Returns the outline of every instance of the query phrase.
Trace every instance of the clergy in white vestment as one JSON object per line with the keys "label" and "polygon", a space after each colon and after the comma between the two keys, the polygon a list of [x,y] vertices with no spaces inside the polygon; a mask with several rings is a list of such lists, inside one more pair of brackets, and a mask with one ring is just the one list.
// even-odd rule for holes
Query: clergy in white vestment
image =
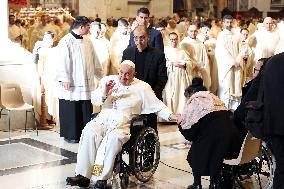
{"label": "clergy in white vestment", "polygon": [[263,22],[263,23],[260,30],[259,28],[250,38],[251,41],[255,41],[256,47],[255,45],[254,52],[255,56],[254,60],[256,63],[259,59],[263,58],[267,58],[273,56],[275,53],[277,45],[280,39],[279,34],[273,27],[273,21],[271,17],[266,17]]}
{"label": "clergy in white vestment", "polygon": [[49,22],[48,24],[49,16],[47,15],[42,15],[41,18],[40,23],[37,23],[31,33],[30,40],[30,48],[33,49],[36,42],[42,40],[45,32],[50,31],[54,33],[55,37],[55,41],[57,40],[58,34],[57,34],[55,29]]}
{"label": "clergy in white vestment", "polygon": [[77,160],[75,171],[75,177],[68,177],[66,180],[69,185],[76,185],[82,187],[88,187],[91,180],[95,182],[95,188],[106,188],[107,180],[111,178],[116,156],[121,150],[123,144],[130,138],[130,122],[132,118],[138,115],[143,114],[155,113],[162,118],[167,120],[176,119],[176,117],[155,95],[149,84],[135,78],[135,64],[129,60],[125,60],[120,64],[119,75],[113,75],[104,77],[100,82],[99,86],[94,92],[92,96],[92,101],[94,104],[102,106],[102,111],[92,120],[86,125],[82,133],[78,149]]}
{"label": "clergy in white vestment", "polygon": [[279,54],[283,52],[284,52],[284,18],[282,18],[282,19],[277,25],[277,31],[279,35],[280,39],[277,45],[275,52],[275,54]]}
{"label": "clergy in white vestment", "polygon": [[59,57],[56,78],[58,85],[57,96],[59,99],[59,108],[60,130],[60,136],[64,138],[67,142],[78,142],[82,131],[87,122],[91,119],[92,110],[91,97],[91,93],[95,88],[95,78],[99,81],[103,74],[101,65],[95,53],[93,45],[89,38],[82,36],[89,33],[89,19],[84,16],[78,16],[75,20],[71,31],[61,39],[58,45]]}
{"label": "clergy in white vestment", "polygon": [[217,94],[218,84],[217,64],[216,62],[215,55],[216,38],[214,38],[210,28],[210,26],[208,23],[204,22],[205,23],[201,23],[200,33],[197,35],[197,39],[201,41],[205,46],[209,60],[210,72],[210,76],[211,83],[210,88],[208,88],[212,93]]}
{"label": "clergy in white vestment", "polygon": [[195,65],[191,62],[189,57],[185,51],[178,46],[178,35],[174,32],[169,34],[169,41],[170,39],[169,45],[164,48],[164,50],[166,61],[168,79],[163,92],[163,101],[169,108],[173,113],[182,113],[184,106],[186,98],[185,99],[184,93],[185,89],[189,86],[190,82],[189,70],[193,69]]}
{"label": "clergy in white vestment", "polygon": [[122,59],[123,53],[124,50],[128,47],[130,36],[128,32],[128,22],[124,19],[119,19],[118,22],[118,26],[114,33],[112,35],[110,39],[110,53],[111,63],[110,70],[110,74],[116,74],[118,73],[119,65]]}
{"label": "clergy in white vestment", "polygon": [[231,98],[234,93],[234,86],[231,84],[234,83],[235,79],[239,79],[240,78],[235,78],[235,71],[239,70],[240,68],[240,64],[241,63],[237,62],[237,57],[239,53],[238,48],[238,42],[239,42],[238,38],[234,36],[233,32],[230,30],[232,29],[233,17],[229,15],[225,15],[223,19],[224,29],[219,34],[216,42],[215,55],[217,63],[218,75],[218,94],[219,98],[223,101],[228,108],[231,108],[229,107],[229,103]]}
{"label": "clergy in white vestment", "polygon": [[20,43],[21,41],[21,31],[20,27],[15,24],[15,17],[14,15],[10,15],[9,18],[8,34],[9,39],[11,39],[11,41]]}
{"label": "clergy in white vestment", "polygon": [[207,88],[210,88],[211,83],[210,72],[210,67],[209,60],[206,49],[205,45],[200,41],[197,39],[197,35],[198,31],[196,25],[190,25],[188,29],[188,36],[183,39],[180,43],[180,47],[184,49],[190,58],[192,60],[199,65],[198,71],[201,73],[200,78],[201,76],[204,81],[204,83]]}
{"label": "clergy in white vestment", "polygon": [[[54,47],[54,34],[50,31],[45,32],[45,33],[42,41],[37,41],[33,50],[34,61],[39,80],[38,79],[37,85],[35,89],[34,99],[33,99],[35,110],[40,116],[40,126],[37,128],[43,130],[52,129],[53,127],[52,125],[48,125],[48,123],[53,123],[54,118],[58,118],[58,100],[54,94],[54,88],[56,84],[55,81],[55,73],[57,63],[56,58],[59,56],[56,56],[56,50]],[[49,122],[46,121],[49,120]]]}
{"label": "clergy in white vestment", "polygon": [[103,69],[104,76],[109,75],[110,59],[110,55],[109,51],[110,47],[110,42],[105,38],[100,38],[99,35],[101,27],[101,25],[100,23],[95,21],[96,22],[92,22],[90,26],[90,34],[89,38],[90,38],[93,44],[95,52],[97,55],[100,63]]}
{"label": "clergy in white vestment", "polygon": [[253,77],[254,56],[253,50],[251,48],[248,43],[248,39],[249,33],[248,29],[244,29],[246,28],[242,29],[241,28],[240,34],[239,49],[238,62],[240,62],[240,65],[242,69],[242,73],[240,85],[240,92],[245,83],[246,83],[252,79]]}

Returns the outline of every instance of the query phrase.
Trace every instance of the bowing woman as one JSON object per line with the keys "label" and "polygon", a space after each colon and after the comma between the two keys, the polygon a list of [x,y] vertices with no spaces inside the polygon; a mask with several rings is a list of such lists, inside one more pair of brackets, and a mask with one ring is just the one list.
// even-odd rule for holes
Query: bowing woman
{"label": "bowing woman", "polygon": [[202,189],[201,180],[201,176],[210,176],[210,184],[209,189],[213,189],[220,188],[222,183],[220,181],[220,173],[224,158],[234,158],[238,156],[242,143],[242,138],[239,131],[230,118],[231,112],[226,108],[224,103],[216,96],[207,90],[203,85],[203,80],[200,78],[194,78],[191,85],[185,90],[185,95],[187,98],[183,113],[179,119],[179,129],[181,133],[187,140],[192,141],[192,144],[187,157],[187,160],[192,169],[194,179],[194,183],[187,188],[190,189]]}

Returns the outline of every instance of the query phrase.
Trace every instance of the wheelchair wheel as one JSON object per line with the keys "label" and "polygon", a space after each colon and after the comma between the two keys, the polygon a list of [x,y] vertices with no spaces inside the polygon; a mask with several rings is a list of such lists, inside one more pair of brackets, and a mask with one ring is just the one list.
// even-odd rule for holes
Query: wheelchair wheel
{"label": "wheelchair wheel", "polygon": [[260,156],[257,158],[255,160],[258,166],[258,170],[255,171],[255,175],[259,175],[259,178],[258,176],[256,177],[259,182],[258,183],[262,189],[271,189],[273,185],[274,172],[276,167],[276,162],[275,158],[272,154],[270,150],[267,146],[266,143],[263,142]]}
{"label": "wheelchair wheel", "polygon": [[251,180],[251,183],[255,189],[272,189],[273,183],[274,172],[276,167],[276,162],[274,157],[269,149],[263,141],[261,148],[261,152],[259,156],[254,159],[254,160],[247,164],[244,164],[240,166],[236,167],[235,187],[236,186],[240,186],[240,188],[244,189],[248,188],[245,185],[246,181]]}
{"label": "wheelchair wheel", "polygon": [[158,166],[160,158],[160,145],[157,133],[156,132],[153,128],[148,127],[140,131],[140,132],[137,136],[136,141],[134,142],[132,158],[131,163],[134,167],[133,169],[133,173],[138,180],[142,182],[146,182],[149,181],[155,172]]}
{"label": "wheelchair wheel", "polygon": [[128,174],[124,173],[123,173],[119,175],[120,179],[120,185],[121,189],[127,189],[129,184],[129,178]]}

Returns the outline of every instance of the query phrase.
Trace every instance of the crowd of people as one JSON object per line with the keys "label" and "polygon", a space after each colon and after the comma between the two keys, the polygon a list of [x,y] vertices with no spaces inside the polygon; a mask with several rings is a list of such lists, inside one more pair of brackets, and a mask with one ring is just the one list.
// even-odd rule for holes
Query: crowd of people
{"label": "crowd of people", "polygon": [[[40,15],[40,22],[34,24],[30,22],[26,33],[20,31],[25,25],[13,15],[9,15],[9,36],[11,40],[18,42],[34,54],[38,73],[47,93],[48,111],[52,116],[58,117],[60,125],[60,135],[68,142],[76,143],[80,141],[75,177],[67,177],[67,183],[73,185],[86,186],[90,185],[90,179],[96,181],[95,188],[106,188],[106,182],[111,176],[115,157],[127,140],[130,131],[124,127],[136,114],[149,114],[148,121],[157,131],[157,115],[167,122],[178,122],[180,130],[187,140],[193,141],[188,159],[194,173],[194,184],[187,188],[196,189],[202,188],[200,176],[211,175],[210,189],[214,189],[219,187],[221,163],[225,157],[233,157],[237,154],[245,136],[240,128],[230,119],[229,110],[235,110],[239,106],[242,96],[242,88],[253,79],[258,69],[258,60],[275,56],[268,61],[275,61],[281,64],[281,56],[284,51],[283,31],[284,21],[276,20],[269,17],[263,19],[238,20],[229,15],[225,15],[221,21],[217,19],[195,19],[181,18],[176,13],[171,17],[156,19],[150,16],[148,8],[139,8],[135,19],[121,18],[117,20],[110,18],[104,24],[99,17],[95,19],[79,16],[74,19],[64,17],[63,21],[55,17],[52,21],[47,14]],[[278,189],[284,186],[281,181],[282,176],[283,148],[283,128],[279,132],[276,128],[272,133],[272,148],[276,155],[277,169],[275,176],[276,184],[274,188]],[[268,103],[270,120],[266,122],[275,126],[283,122],[278,122],[273,113],[273,108],[278,107],[281,100],[273,96],[277,86],[281,86],[280,80],[275,79],[273,74],[267,74],[268,97],[274,99],[274,104]],[[90,121],[93,110],[92,99],[94,105],[102,110],[94,120]],[[200,148],[207,148],[206,153],[200,153]],[[277,114],[280,121],[283,117]],[[97,170],[93,176],[93,168]],[[204,140],[197,140],[200,136]],[[270,63],[271,67],[276,63]],[[273,85],[269,83],[274,81]]]}

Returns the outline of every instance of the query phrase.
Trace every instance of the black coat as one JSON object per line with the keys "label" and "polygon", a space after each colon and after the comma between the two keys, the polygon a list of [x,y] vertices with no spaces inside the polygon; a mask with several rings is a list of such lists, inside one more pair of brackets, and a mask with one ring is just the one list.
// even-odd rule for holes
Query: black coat
{"label": "black coat", "polygon": [[[151,27],[152,28],[148,28],[149,41],[148,42],[149,46],[160,49],[163,53],[164,52],[164,48],[163,39],[161,33],[157,30]],[[129,46],[127,47],[135,47],[134,37],[134,33],[133,30],[130,34]]]}
{"label": "black coat", "polygon": [[[152,88],[155,93],[155,94],[161,101],[162,97],[162,92],[166,84],[168,78],[167,75],[166,61],[164,53],[157,49],[156,48],[148,47],[146,50],[146,54],[144,70],[144,78],[138,78],[148,83]],[[135,55],[136,47],[129,47],[123,51],[123,55],[122,60],[130,60],[134,62],[135,64]],[[139,69],[134,71],[139,72]]]}
{"label": "black coat", "polygon": [[267,135],[275,136],[276,135],[284,137],[284,53],[281,53],[270,58],[266,64],[264,70],[264,112],[265,127],[264,131],[265,131]]}
{"label": "black coat", "polygon": [[214,176],[220,173],[221,168],[224,158],[235,158],[238,156],[243,140],[239,131],[235,126],[233,122],[230,117],[231,113],[228,111],[216,111],[208,114],[202,118],[195,124],[189,129],[182,130],[181,126],[179,126],[179,129],[182,134],[187,140],[192,141],[192,143],[187,159],[194,173],[197,173],[203,176]]}
{"label": "black coat", "polygon": [[236,125],[242,132],[242,136],[245,137],[247,130],[245,127],[245,123],[244,123],[247,112],[247,110],[246,106],[249,101],[256,101],[257,99],[260,82],[260,80],[263,74],[263,69],[265,65],[263,65],[261,69],[261,70],[257,76],[246,84],[242,91],[242,100],[240,104],[234,112],[234,120]]}

